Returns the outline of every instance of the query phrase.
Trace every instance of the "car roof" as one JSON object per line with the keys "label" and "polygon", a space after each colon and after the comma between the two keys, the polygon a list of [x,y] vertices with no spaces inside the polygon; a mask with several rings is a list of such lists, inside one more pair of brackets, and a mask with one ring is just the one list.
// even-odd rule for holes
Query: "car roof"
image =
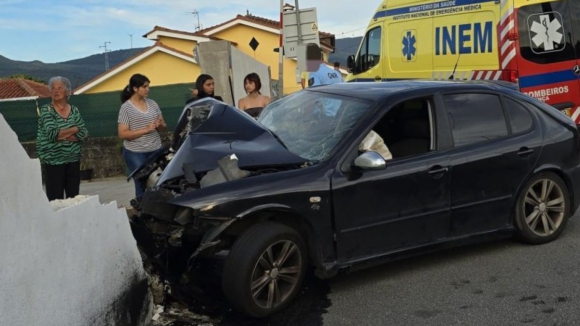
{"label": "car roof", "polygon": [[507,90],[508,88],[494,83],[482,81],[447,81],[425,80],[398,80],[400,81],[376,82],[355,82],[341,83],[329,85],[310,87],[305,90],[307,91],[322,92],[334,94],[338,94],[368,100],[382,100],[395,94],[398,93],[415,89],[422,89],[431,88],[443,91],[467,89],[472,90],[476,89],[487,90]]}

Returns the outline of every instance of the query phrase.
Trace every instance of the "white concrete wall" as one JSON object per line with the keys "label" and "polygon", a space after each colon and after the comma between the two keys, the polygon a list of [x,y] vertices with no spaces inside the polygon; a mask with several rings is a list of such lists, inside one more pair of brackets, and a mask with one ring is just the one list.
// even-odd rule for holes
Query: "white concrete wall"
{"label": "white concrete wall", "polygon": [[61,326],[100,325],[143,325],[150,315],[150,296],[140,256],[124,209],[118,209],[116,202],[101,206],[97,197],[78,197],[74,199],[49,203],[42,189],[40,164],[38,160],[29,158],[14,134],[0,113],[0,325],[56,325]]}
{"label": "white concrete wall", "polygon": [[271,79],[269,67],[254,59],[234,47],[230,43],[231,54],[232,76],[233,80],[232,81],[234,93],[234,104],[236,107],[239,100],[247,95],[245,90],[244,79],[249,73],[257,73],[260,78],[262,86],[260,91],[262,95],[272,98],[270,80]]}
{"label": "white concrete wall", "polygon": [[258,74],[260,78],[262,86],[260,92],[266,96],[272,97],[271,90],[271,79],[269,67],[249,56],[237,49],[229,41],[213,41],[200,43],[197,47],[199,60],[202,72],[210,75],[214,78],[215,84],[215,94],[222,96],[224,102],[237,107],[238,101],[247,95],[244,86],[244,79],[247,74],[254,72]]}

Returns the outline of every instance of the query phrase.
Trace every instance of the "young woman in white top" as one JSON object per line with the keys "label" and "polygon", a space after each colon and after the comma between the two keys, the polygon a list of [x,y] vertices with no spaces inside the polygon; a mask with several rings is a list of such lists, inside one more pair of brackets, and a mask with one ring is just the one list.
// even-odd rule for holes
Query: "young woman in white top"
{"label": "young woman in white top", "polygon": [[[121,99],[122,103],[118,118],[118,134],[120,139],[124,140],[123,145],[123,156],[130,172],[132,172],[142,165],[149,157],[162,147],[162,143],[159,131],[166,129],[166,124],[164,120],[160,109],[157,103],[153,100],[148,98],[150,81],[146,76],[139,74],[135,74],[130,79],[129,84],[121,91]],[[135,180],[135,192],[137,198],[141,198],[144,191],[143,186]]]}

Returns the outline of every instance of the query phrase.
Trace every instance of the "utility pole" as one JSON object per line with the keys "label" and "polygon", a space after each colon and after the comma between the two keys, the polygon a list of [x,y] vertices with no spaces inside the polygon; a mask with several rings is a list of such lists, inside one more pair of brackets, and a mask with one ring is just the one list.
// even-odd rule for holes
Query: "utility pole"
{"label": "utility pole", "polygon": [[200,23],[199,14],[199,12],[195,9],[190,13],[197,17],[197,26],[196,24],[194,28],[195,32],[196,32],[200,31],[202,27]]}
{"label": "utility pole", "polygon": [[73,75],[75,81],[73,89],[75,89],[80,85],[78,85],[80,78],[80,76],[76,74]]}
{"label": "utility pole", "polygon": [[278,91],[277,98],[282,98],[283,96],[283,92],[284,84],[283,75],[284,61],[283,63],[284,58],[283,49],[283,28],[284,4],[284,0],[280,0],[280,28],[279,51],[279,62]]}
{"label": "utility pole", "polygon": [[130,48],[132,49],[133,48],[132,39],[133,34],[129,34],[130,36]]}
{"label": "utility pole", "polygon": [[105,64],[105,71],[108,71],[109,69],[108,52],[110,52],[107,48],[107,44],[111,44],[111,42],[104,42],[104,45],[99,47],[100,48],[104,48]]}

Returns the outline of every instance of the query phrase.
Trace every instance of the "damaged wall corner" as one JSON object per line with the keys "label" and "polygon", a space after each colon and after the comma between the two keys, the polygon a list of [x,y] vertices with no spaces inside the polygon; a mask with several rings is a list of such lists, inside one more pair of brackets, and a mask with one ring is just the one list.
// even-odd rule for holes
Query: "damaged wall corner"
{"label": "damaged wall corner", "polygon": [[117,208],[116,202],[101,205],[97,197],[79,197],[63,201],[49,203],[42,188],[40,164],[38,160],[29,158],[14,133],[0,113],[0,230],[0,314],[3,325],[144,325],[150,320],[152,305],[147,279],[125,210]]}

